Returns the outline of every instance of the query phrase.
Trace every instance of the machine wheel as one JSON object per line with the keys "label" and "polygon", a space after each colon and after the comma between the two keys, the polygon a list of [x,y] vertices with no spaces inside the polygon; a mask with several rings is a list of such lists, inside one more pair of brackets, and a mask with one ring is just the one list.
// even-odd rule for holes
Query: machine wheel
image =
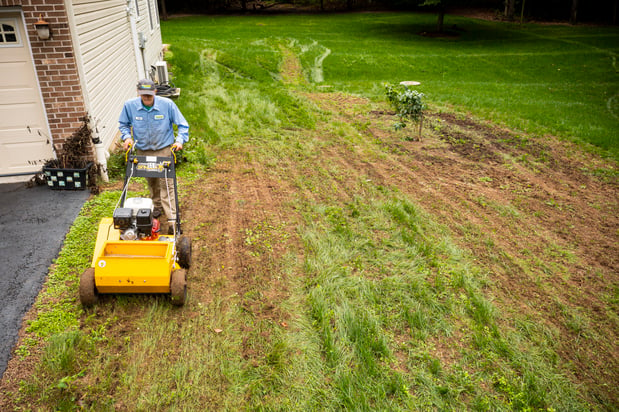
{"label": "machine wheel", "polygon": [[87,268],[82,274],[80,278],[79,289],[79,295],[80,301],[83,306],[91,306],[95,304],[98,300],[98,295],[96,289],[94,272],[95,272],[94,268]]}
{"label": "machine wheel", "polygon": [[192,242],[190,237],[186,236],[181,236],[178,241],[177,248],[178,263],[181,267],[185,269],[189,269],[191,265],[192,253]]}
{"label": "machine wheel", "polygon": [[170,286],[171,298],[172,304],[179,306],[183,306],[187,298],[187,294],[186,271],[183,269],[179,269],[173,271],[171,275],[171,281]]}

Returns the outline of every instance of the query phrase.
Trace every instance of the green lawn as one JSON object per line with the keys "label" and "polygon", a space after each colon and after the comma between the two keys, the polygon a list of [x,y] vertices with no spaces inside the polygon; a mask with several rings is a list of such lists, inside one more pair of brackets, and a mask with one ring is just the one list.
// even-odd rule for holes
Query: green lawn
{"label": "green lawn", "polygon": [[[615,27],[595,27],[552,25],[518,25],[447,16],[446,27],[458,37],[439,38],[419,36],[420,32],[433,30],[434,15],[399,13],[368,13],[347,15],[320,15],[245,17],[193,17],[174,19],[162,24],[164,42],[173,44],[173,51],[182,50],[193,55],[216,50],[212,60],[226,69],[213,79],[213,71],[203,69],[190,79],[198,83],[224,84],[228,88],[248,88],[247,84],[257,82],[265,89],[276,77],[283,47],[289,48],[299,57],[309,89],[348,92],[384,100],[383,83],[414,79],[422,84],[416,88],[425,94],[430,107],[451,106],[506,125],[512,128],[538,134],[550,133],[597,146],[616,159],[619,154],[619,78],[616,60],[619,49],[619,29]],[[283,99],[279,108],[286,117],[290,115],[284,106],[291,102]],[[188,66],[179,60],[188,57],[184,54],[172,62],[178,66]],[[209,133],[225,136],[227,126]],[[197,85],[180,83],[181,88],[195,89]]]}

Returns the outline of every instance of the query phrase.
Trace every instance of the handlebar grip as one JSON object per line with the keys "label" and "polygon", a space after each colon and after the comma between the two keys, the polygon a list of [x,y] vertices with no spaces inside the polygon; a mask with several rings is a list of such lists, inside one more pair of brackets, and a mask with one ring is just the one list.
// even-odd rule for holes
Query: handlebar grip
{"label": "handlebar grip", "polygon": [[132,149],[133,145],[133,144],[129,138],[129,145],[127,151],[125,153],[125,162],[126,164],[128,160],[128,156]]}

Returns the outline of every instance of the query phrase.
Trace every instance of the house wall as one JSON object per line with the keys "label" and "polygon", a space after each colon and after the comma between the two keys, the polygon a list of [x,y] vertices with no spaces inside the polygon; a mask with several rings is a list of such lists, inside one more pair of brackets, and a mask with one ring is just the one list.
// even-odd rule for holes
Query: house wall
{"label": "house wall", "polygon": [[140,7],[140,18],[137,24],[138,31],[140,31],[145,34],[146,42],[144,52],[146,57],[147,65],[146,69],[148,74],[150,67],[160,60],[164,60],[161,54],[162,48],[162,42],[159,17],[157,9],[157,0],[138,0]]}
{"label": "house wall", "polygon": [[85,0],[73,0],[71,5],[76,38],[76,47],[79,51],[83,82],[87,98],[87,104],[94,129],[106,149],[112,145],[118,132],[118,118],[124,101],[134,96],[138,70],[135,53],[126,0],[105,0],[96,2]]}
{"label": "house wall", "polygon": [[[114,144],[118,135],[118,118],[124,102],[128,99],[136,96],[136,85],[145,64],[149,67],[159,60],[162,47],[158,16],[152,11],[156,9],[156,0],[71,0],[67,0],[71,13],[74,17],[72,21],[76,40],[75,48],[79,51],[80,68],[82,72],[83,86],[86,92],[87,106],[92,119],[94,128],[106,149]],[[141,32],[146,40],[143,51],[138,45]],[[149,15],[148,2],[152,3]],[[151,30],[151,13],[153,19],[153,27]],[[130,11],[126,12],[129,5]]]}
{"label": "house wall", "polygon": [[[63,0],[0,0],[0,7],[21,7],[23,11],[35,66],[45,107],[47,112],[52,141],[57,148],[82,125],[81,119],[86,113],[81,85],[69,27],[69,21]],[[50,24],[52,36],[49,40],[40,40],[37,35],[33,24],[39,20],[39,14]]]}
{"label": "house wall", "polygon": [[[82,125],[82,118],[89,114],[95,134],[102,140],[104,150],[113,145],[118,135],[118,118],[124,101],[136,95],[136,84],[140,77],[148,77],[150,66],[162,58],[162,44],[156,0],[0,0],[0,7],[20,7],[24,15],[27,34],[30,41],[33,58],[48,119],[52,141],[57,150],[62,148],[62,144]],[[52,36],[49,40],[39,40],[33,24],[39,20],[39,14],[50,24]],[[96,154],[93,146],[87,156],[94,158]],[[142,37],[146,40],[139,47],[138,37]]]}

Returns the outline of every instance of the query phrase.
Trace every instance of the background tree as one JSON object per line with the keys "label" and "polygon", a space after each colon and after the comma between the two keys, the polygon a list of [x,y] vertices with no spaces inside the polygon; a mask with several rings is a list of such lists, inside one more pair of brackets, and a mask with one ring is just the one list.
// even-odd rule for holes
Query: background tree
{"label": "background tree", "polygon": [[423,6],[427,6],[436,7],[438,15],[437,16],[437,32],[443,32],[444,22],[444,18],[446,10],[446,0],[425,0],[419,5]]}
{"label": "background tree", "polygon": [[512,21],[514,20],[515,10],[515,0],[505,0],[505,8],[504,15],[508,20]]}
{"label": "background tree", "polygon": [[366,10],[417,10],[432,6],[437,13],[437,31],[443,31],[445,14],[452,8],[465,9],[482,8],[488,10],[496,10],[510,20],[517,18],[516,13],[527,13],[523,17],[539,20],[555,20],[570,21],[574,24],[578,21],[597,22],[616,24],[619,7],[619,0],[528,0],[376,0],[271,0],[266,3],[262,3],[257,0],[178,0],[172,1],[158,0],[159,7],[163,21],[167,18],[168,14],[183,13],[194,13],[199,14],[219,12],[264,12],[268,9],[277,10],[277,5],[284,4],[323,11]]}
{"label": "background tree", "polygon": [[572,24],[576,24],[577,22],[578,1],[579,0],[572,0],[571,10],[570,17],[570,23]]}
{"label": "background tree", "polygon": [[160,16],[161,16],[161,19],[165,21],[168,20],[168,15],[167,11],[166,4],[165,0],[158,0]]}

